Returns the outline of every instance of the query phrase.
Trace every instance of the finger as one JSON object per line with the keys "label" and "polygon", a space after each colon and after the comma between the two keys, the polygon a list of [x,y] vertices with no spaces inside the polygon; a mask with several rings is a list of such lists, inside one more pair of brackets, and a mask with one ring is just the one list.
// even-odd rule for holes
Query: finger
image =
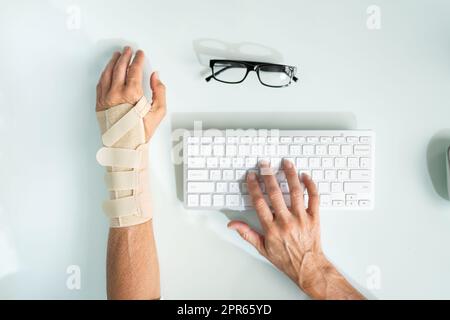
{"label": "finger", "polygon": [[269,207],[269,206],[264,198],[262,191],[260,187],[255,172],[250,172],[247,176],[247,186],[252,202],[257,214],[261,224],[265,231],[273,220],[273,215]]}
{"label": "finger", "polygon": [[159,77],[159,73],[156,71],[152,73],[150,80],[150,87],[152,91],[152,108],[157,109],[162,108],[166,109],[166,90],[165,86],[161,81]]}
{"label": "finger", "polygon": [[125,47],[122,54],[121,55],[118,60],[113,69],[111,88],[119,88],[124,86],[126,77],[127,70],[129,66],[132,54],[132,51],[130,47]]}
{"label": "finger", "polygon": [[266,256],[266,250],[264,244],[264,237],[260,234],[254,230],[244,222],[240,221],[230,221],[232,222],[228,223],[228,228],[235,230],[236,230],[243,239],[248,242],[257,249],[257,250],[261,255]]}
{"label": "finger", "polygon": [[99,83],[100,91],[102,95],[101,100],[105,99],[104,98],[104,95],[109,91],[111,84],[113,71],[114,67],[116,64],[121,55],[120,52],[114,52],[110,60],[106,66],[100,78]]}
{"label": "finger", "polygon": [[165,86],[160,80],[157,72],[153,72],[150,79],[150,86],[152,90],[152,98],[153,96],[152,106],[149,112],[144,118],[145,128],[147,140],[151,137],[159,124],[164,117],[166,113],[166,101]]}
{"label": "finger", "polygon": [[285,159],[283,162],[283,167],[288,185],[289,186],[289,190],[291,201],[291,208],[294,213],[302,216],[305,212],[304,202],[303,195],[303,189],[300,182],[297,171],[294,165],[291,161]]}
{"label": "finger", "polygon": [[136,88],[134,87],[140,88],[142,85],[143,72],[145,57],[144,53],[142,50],[138,50],[135,55],[131,64],[128,69],[126,77],[126,86]]}
{"label": "finger", "polygon": [[288,210],[282,195],[282,193],[272,169],[267,161],[261,161],[260,166],[260,171],[264,181],[266,187],[266,191],[269,197],[272,206],[275,212],[275,216],[282,218],[280,219],[286,218],[286,214],[288,213]]}
{"label": "finger", "polygon": [[314,182],[311,178],[311,177],[304,173],[303,173],[301,177],[304,184],[307,190],[309,200],[308,203],[307,213],[311,215],[312,216],[317,216],[319,212],[319,196],[317,188]]}

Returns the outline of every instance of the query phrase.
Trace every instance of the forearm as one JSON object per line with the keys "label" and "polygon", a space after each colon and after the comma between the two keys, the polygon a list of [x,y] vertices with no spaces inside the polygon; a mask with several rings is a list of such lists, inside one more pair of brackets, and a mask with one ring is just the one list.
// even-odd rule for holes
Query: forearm
{"label": "forearm", "polygon": [[299,277],[298,282],[299,287],[313,299],[332,300],[360,300],[366,298],[354,288],[324,256],[317,257],[311,257],[305,256],[305,260],[302,264],[301,276]]}
{"label": "forearm", "polygon": [[160,283],[159,266],[155,241],[153,233],[152,220],[148,222],[130,227],[118,228],[111,228],[109,233],[107,259],[107,293],[108,299],[156,299],[160,298]]}

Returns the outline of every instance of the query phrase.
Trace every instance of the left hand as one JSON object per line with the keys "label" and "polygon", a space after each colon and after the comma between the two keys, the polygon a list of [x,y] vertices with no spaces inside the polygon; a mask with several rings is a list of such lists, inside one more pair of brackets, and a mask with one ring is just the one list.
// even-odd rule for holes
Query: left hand
{"label": "left hand", "polygon": [[[124,103],[128,103],[132,105],[136,104],[143,95],[142,81],[145,56],[143,50],[138,50],[132,60],[133,53],[131,47],[125,47],[122,53],[116,51],[103,71],[97,86],[96,111],[101,111]],[[160,80],[157,72],[153,72],[150,78],[150,86],[153,95],[152,106],[149,112],[144,118],[144,123],[147,142],[151,137],[166,113],[166,90],[164,85]]]}

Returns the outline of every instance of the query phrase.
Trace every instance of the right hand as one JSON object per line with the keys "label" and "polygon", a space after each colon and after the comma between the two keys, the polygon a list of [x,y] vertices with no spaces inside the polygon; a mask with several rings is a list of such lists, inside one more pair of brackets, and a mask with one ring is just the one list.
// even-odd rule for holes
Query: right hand
{"label": "right hand", "polygon": [[[265,199],[255,173],[249,173],[247,179],[249,193],[265,234],[260,234],[241,221],[231,221],[228,226],[238,232],[242,238],[255,247],[259,253],[265,257],[279,269],[287,275],[307,294],[314,298],[362,298],[360,294],[350,286],[326,258],[322,250],[320,239],[319,206],[319,195],[315,184],[308,175],[302,174],[300,182],[295,166],[289,160],[284,160],[283,165],[290,193],[291,207],[287,207],[279,186],[271,168],[264,162],[260,163],[261,172],[272,207],[273,213]],[[302,181],[307,190],[309,199],[305,207]]]}

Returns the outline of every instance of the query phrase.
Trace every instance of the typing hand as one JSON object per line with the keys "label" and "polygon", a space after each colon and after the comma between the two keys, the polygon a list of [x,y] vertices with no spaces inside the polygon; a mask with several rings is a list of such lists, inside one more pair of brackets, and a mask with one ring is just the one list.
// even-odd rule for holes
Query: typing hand
{"label": "typing hand", "polygon": [[[145,56],[143,50],[138,50],[132,60],[133,53],[130,47],[125,47],[122,53],[116,51],[102,73],[96,88],[97,92],[96,111],[101,111],[120,104],[127,103],[134,105],[144,95],[142,84]],[[151,109],[144,118],[144,123],[147,142],[153,134],[159,124],[166,114],[166,102],[165,87],[159,78],[157,72],[153,72],[150,79],[150,87],[152,91],[153,99]]]}
{"label": "typing hand", "polygon": [[259,253],[265,257],[279,269],[291,278],[302,290],[313,298],[324,299],[342,299],[363,298],[337,271],[326,258],[321,248],[319,216],[319,195],[315,184],[308,175],[303,174],[301,179],[308,192],[309,200],[306,208],[304,201],[303,189],[295,167],[291,162],[284,160],[283,165],[290,192],[291,208],[287,207],[276,179],[267,163],[263,162],[260,165],[262,176],[273,209],[273,213],[265,200],[257,178],[254,173],[249,173],[247,178],[248,188],[252,201],[265,234],[260,234],[241,221],[231,221],[228,226],[238,232],[242,238],[255,247]]}

